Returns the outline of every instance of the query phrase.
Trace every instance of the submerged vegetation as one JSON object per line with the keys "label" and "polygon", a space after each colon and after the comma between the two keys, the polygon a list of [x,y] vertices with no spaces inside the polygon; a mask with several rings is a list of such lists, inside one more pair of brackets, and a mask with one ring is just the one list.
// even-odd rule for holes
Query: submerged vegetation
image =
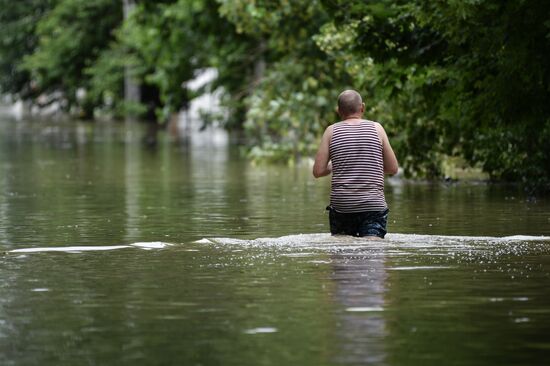
{"label": "submerged vegetation", "polygon": [[[550,3],[536,0],[466,0],[462,1],[386,0],[169,0],[153,1],[25,0],[14,2],[0,1],[0,91],[39,105],[57,102],[67,111],[88,119],[105,113],[117,117],[134,113],[163,123],[200,93],[222,89],[222,103],[227,110],[222,121],[229,130],[240,132],[252,158],[288,161],[312,154],[324,128],[337,119],[334,109],[336,95],[344,88],[355,88],[365,97],[367,116],[385,125],[407,176],[434,178],[442,175],[446,162],[457,159],[482,170],[493,180],[522,182],[530,187],[550,187],[550,150],[545,143],[550,139]],[[218,78],[210,85],[195,92],[184,86],[204,68],[217,68]],[[125,77],[139,86],[139,99],[132,101],[125,97]],[[123,5],[132,9],[125,14]]]}

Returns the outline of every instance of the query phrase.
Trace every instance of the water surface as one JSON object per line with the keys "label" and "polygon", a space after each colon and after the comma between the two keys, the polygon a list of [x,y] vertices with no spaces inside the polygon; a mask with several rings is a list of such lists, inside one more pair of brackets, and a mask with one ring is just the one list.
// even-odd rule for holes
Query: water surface
{"label": "water surface", "polygon": [[242,160],[231,144],[219,146],[207,135],[195,139],[159,132],[156,146],[144,147],[141,126],[107,123],[96,124],[10,121],[0,120],[0,280],[0,365],[113,365],[156,364],[223,365],[546,365],[550,351],[550,203],[547,197],[528,197],[516,188],[469,184],[439,185],[388,180],[387,199],[391,209],[388,240],[377,242],[329,235],[325,208],[329,189],[328,180],[313,180],[308,167],[254,166]]}

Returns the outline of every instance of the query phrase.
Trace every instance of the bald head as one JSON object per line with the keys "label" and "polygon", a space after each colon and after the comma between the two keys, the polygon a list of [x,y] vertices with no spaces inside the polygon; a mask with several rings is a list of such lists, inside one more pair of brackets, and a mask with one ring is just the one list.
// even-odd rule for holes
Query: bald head
{"label": "bald head", "polygon": [[338,100],[338,112],[342,118],[344,118],[357,113],[362,112],[362,99],[359,93],[354,90],[345,90],[339,95]]}

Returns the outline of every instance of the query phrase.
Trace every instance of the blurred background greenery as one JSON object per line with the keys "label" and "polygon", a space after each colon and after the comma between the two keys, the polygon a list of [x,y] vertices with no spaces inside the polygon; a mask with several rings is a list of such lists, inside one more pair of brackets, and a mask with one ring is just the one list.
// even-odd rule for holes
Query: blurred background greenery
{"label": "blurred background greenery", "polygon": [[[334,103],[340,90],[351,87],[360,91],[367,106],[366,118],[379,121],[385,126],[407,177],[440,178],[459,168],[478,170],[494,181],[522,182],[529,190],[550,188],[550,61],[550,2],[537,0],[370,0],[71,0],[0,0],[0,93],[41,108],[54,103],[70,115],[85,119],[137,117],[165,126],[173,115],[189,107],[191,100],[204,93],[220,92],[224,113],[212,113],[203,120],[221,122],[245,148],[251,159],[294,162],[313,155],[324,128],[337,120]],[[207,68],[217,69],[217,78],[200,89],[190,89],[186,84]]]}

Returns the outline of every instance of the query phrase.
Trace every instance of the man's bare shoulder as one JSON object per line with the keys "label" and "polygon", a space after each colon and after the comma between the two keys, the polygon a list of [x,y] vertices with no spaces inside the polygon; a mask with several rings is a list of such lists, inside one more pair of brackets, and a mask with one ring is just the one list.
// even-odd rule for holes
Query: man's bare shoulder
{"label": "man's bare shoulder", "polygon": [[378,122],[373,120],[364,120],[367,122],[371,123],[375,126],[381,126],[381,123]]}
{"label": "man's bare shoulder", "polygon": [[326,127],[324,134],[332,135],[334,128],[334,126],[339,122],[331,124],[330,125]]}
{"label": "man's bare shoulder", "polygon": [[383,126],[380,122],[374,121],[370,121],[368,122],[372,122],[374,126],[377,130],[377,131],[381,132],[386,130],[384,128]]}

